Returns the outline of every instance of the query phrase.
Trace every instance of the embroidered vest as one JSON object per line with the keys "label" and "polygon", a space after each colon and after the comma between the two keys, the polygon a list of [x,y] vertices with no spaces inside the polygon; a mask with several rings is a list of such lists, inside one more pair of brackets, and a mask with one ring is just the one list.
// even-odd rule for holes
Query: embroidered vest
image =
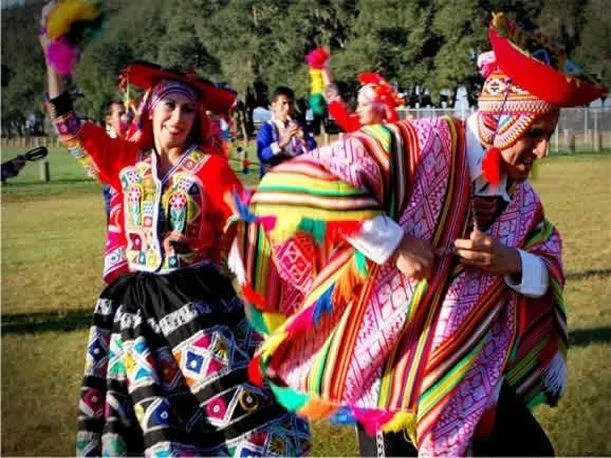
{"label": "embroidered vest", "polygon": [[209,258],[216,258],[214,224],[207,219],[205,212],[206,205],[201,178],[198,174],[210,156],[193,147],[186,152],[179,162],[162,178],[158,178],[156,155],[149,152],[142,161],[122,169],[120,173],[120,179],[123,193],[124,225],[127,246],[126,253],[130,271],[164,272],[191,265]]}

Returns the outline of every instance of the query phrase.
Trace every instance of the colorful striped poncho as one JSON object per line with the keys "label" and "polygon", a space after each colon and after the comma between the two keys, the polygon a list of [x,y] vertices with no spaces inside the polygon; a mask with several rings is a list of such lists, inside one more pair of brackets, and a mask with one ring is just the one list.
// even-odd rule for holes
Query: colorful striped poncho
{"label": "colorful striped poncho", "polygon": [[566,373],[565,358],[567,346],[566,316],[562,298],[563,280],[560,236],[544,217],[541,202],[527,182],[514,187],[511,202],[487,232],[506,246],[519,247],[540,256],[550,272],[550,291],[541,299],[529,299],[511,290],[500,277],[461,266],[451,254],[436,259],[433,276],[427,281],[415,281],[404,276],[393,264],[375,265],[345,241],[345,237],[359,228],[363,220],[384,213],[396,220],[408,234],[429,241],[434,248],[448,248],[456,238],[467,236],[471,185],[466,157],[463,124],[447,117],[424,120],[366,127],[336,142],[274,168],[263,179],[241,215],[251,222],[238,228],[245,271],[242,281],[248,314],[254,326],[266,336],[249,368],[252,380],[269,383],[281,404],[309,419],[329,418],[339,424],[359,422],[370,432],[407,430],[422,455],[464,455],[485,412],[493,412],[503,378],[510,383],[531,407],[543,401],[553,405],[563,390]]}

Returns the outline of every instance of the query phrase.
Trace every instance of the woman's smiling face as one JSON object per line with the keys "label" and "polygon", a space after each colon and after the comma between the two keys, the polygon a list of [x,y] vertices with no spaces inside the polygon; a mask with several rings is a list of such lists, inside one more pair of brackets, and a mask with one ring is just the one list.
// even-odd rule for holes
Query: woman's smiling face
{"label": "woman's smiling face", "polygon": [[177,93],[173,93],[165,97],[155,105],[152,117],[153,132],[156,144],[165,150],[178,147],[184,148],[187,139],[193,127],[196,115],[196,108],[192,100],[183,94]]}

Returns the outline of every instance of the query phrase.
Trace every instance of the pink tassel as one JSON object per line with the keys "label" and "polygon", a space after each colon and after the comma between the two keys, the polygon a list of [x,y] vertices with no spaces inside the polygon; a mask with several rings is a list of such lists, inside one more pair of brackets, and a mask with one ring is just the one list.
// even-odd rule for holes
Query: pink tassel
{"label": "pink tassel", "polygon": [[78,60],[78,50],[70,45],[64,40],[59,40],[49,43],[46,53],[48,62],[52,65],[61,76],[70,76],[73,72]]}
{"label": "pink tassel", "polygon": [[257,218],[256,222],[262,225],[265,231],[267,232],[272,231],[276,224],[276,217],[274,216],[263,216]]}
{"label": "pink tassel", "polygon": [[366,433],[371,436],[375,436],[376,432],[382,428],[382,426],[393,418],[394,414],[393,412],[383,410],[365,409],[354,408],[354,417],[363,427]]}
{"label": "pink tassel", "polygon": [[315,305],[311,305],[310,307],[301,313],[287,326],[286,331],[290,334],[298,332],[312,327],[314,320],[314,315]]}

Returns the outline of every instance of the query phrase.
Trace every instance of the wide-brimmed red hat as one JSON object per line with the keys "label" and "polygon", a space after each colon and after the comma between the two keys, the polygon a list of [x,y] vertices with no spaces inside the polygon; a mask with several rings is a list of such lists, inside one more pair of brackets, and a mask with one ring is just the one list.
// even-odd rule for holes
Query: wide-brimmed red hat
{"label": "wide-brimmed red hat", "polygon": [[198,92],[202,103],[205,109],[218,114],[225,114],[229,112],[236,98],[237,93],[229,89],[219,87],[209,80],[201,78],[193,72],[186,73],[173,69],[165,68],[158,65],[143,61],[136,61],[123,69],[119,76],[119,82],[120,86],[130,84],[145,90],[152,89],[160,80],[168,80],[179,81],[187,84]]}
{"label": "wide-brimmed red hat", "polygon": [[581,106],[605,95],[607,91],[567,58],[564,48],[555,44],[540,32],[533,33],[524,29],[501,13],[495,14],[489,28],[489,38],[501,71],[511,78],[512,82],[536,96],[554,105],[561,107]]}

